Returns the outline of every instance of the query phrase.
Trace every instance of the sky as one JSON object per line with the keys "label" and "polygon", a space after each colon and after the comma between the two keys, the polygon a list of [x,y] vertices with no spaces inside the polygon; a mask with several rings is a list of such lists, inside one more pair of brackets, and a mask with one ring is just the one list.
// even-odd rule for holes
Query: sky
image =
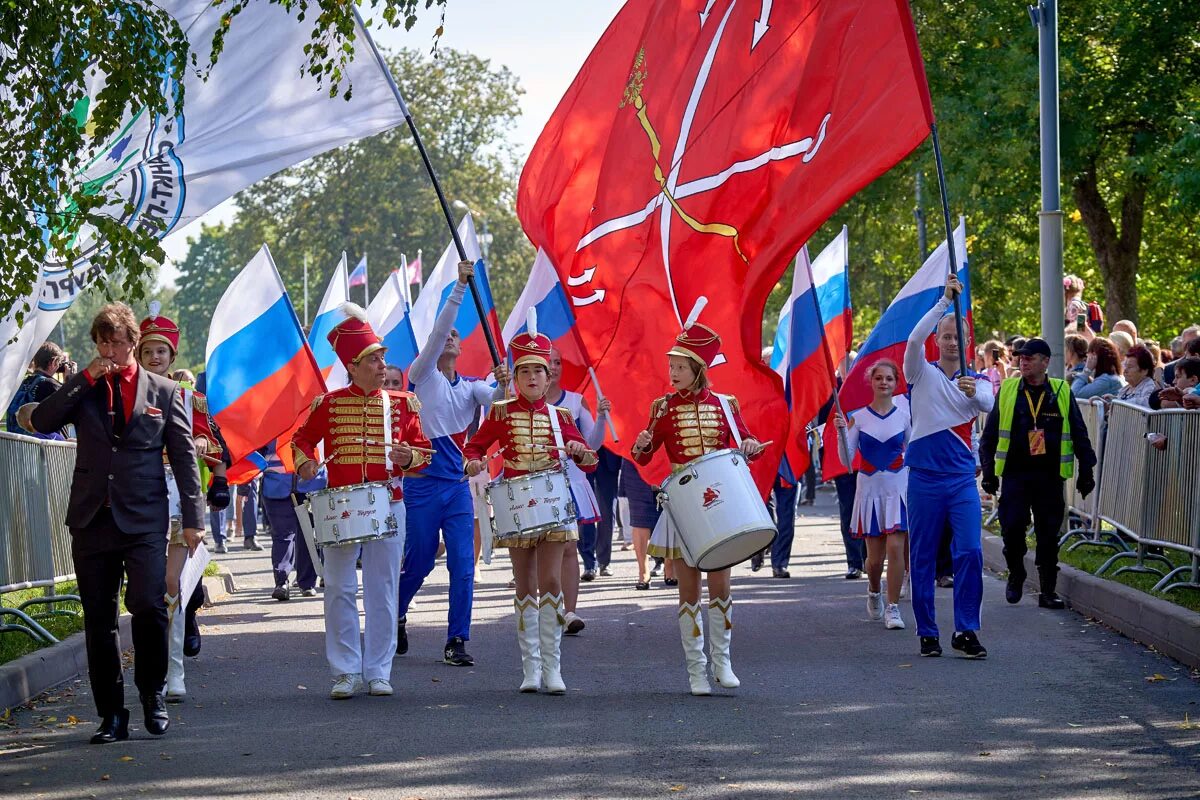
{"label": "sky", "polygon": [[[521,114],[510,137],[522,153],[528,152],[586,57],[622,5],[623,0],[593,0],[565,2],[550,0],[448,0],[443,35],[438,48],[464,50],[506,67],[515,74],[525,93],[521,98]],[[164,285],[173,285],[178,273],[174,265],[186,258],[188,236],[198,236],[201,224],[214,224],[232,219],[237,211],[229,200],[164,241],[167,258],[159,277]],[[385,49],[408,47],[428,52],[440,18],[435,9],[424,11],[412,30],[375,30],[376,42]],[[420,109],[413,108],[415,120],[420,125]]]}

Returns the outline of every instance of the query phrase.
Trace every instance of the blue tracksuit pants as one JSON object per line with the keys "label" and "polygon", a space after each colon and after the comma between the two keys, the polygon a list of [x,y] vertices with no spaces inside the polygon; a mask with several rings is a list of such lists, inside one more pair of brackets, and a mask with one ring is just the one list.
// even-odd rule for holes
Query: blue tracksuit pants
{"label": "blue tracksuit pants", "polygon": [[407,531],[402,568],[399,583],[399,617],[405,617],[412,599],[434,567],[439,535],[444,540],[450,580],[447,640],[454,637],[469,639],[474,579],[474,512],[469,486],[465,481],[453,481],[434,478],[415,478],[404,481],[404,496],[407,513]]}
{"label": "blue tracksuit pants", "polygon": [[953,602],[955,631],[979,631],[982,594],[981,506],[974,474],[945,474],[910,467],[908,485],[908,509],[910,529],[910,566],[912,605],[919,636],[939,636],[935,615],[935,594],[939,545],[948,521],[952,533],[950,547],[954,570]]}

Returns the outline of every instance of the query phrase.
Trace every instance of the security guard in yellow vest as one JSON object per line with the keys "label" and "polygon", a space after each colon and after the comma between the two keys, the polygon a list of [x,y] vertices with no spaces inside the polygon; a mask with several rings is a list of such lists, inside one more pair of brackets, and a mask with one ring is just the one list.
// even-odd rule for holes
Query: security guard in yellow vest
{"label": "security guard in yellow vest", "polygon": [[983,490],[994,495],[1000,487],[999,515],[1009,576],[1006,591],[1007,602],[1016,604],[1021,598],[1026,574],[1024,559],[1027,550],[1026,533],[1032,514],[1036,537],[1035,562],[1038,570],[1040,586],[1039,607],[1061,609],[1066,606],[1056,593],[1059,532],[1065,511],[1063,482],[1073,476],[1076,459],[1079,463],[1078,490],[1084,497],[1096,488],[1093,474],[1096,458],[1083,421],[1067,382],[1046,376],[1052,351],[1045,341],[1035,337],[1013,352],[1019,357],[1020,377],[1006,378],[986,422],[980,443]]}

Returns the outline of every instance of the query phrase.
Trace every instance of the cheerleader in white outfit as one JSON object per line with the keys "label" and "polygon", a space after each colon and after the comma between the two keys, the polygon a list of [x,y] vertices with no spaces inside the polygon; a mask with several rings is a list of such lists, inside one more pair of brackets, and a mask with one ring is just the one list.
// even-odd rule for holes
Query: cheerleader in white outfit
{"label": "cheerleader in white outfit", "polygon": [[[605,438],[605,421],[612,405],[606,398],[599,401],[598,416],[594,421],[582,394],[561,389],[562,358],[558,348],[551,349],[547,402],[569,410],[590,449],[598,451]],[[585,621],[576,613],[581,575],[580,571],[578,545],[582,542],[570,542],[563,550],[562,577],[566,626],[566,633],[576,635],[585,628]],[[592,525],[594,540],[594,526],[600,517],[599,505],[591,484],[582,470],[573,461],[566,461],[567,474],[576,510],[581,539],[585,532],[583,526]],[[585,580],[592,581],[596,575],[594,567],[584,569]]]}
{"label": "cheerleader in white outfit", "polygon": [[[843,463],[850,464],[857,453],[861,458],[851,522],[851,536],[866,539],[867,549],[868,599],[867,606],[870,619],[884,619],[887,629],[901,629],[905,627],[898,605],[907,567],[907,547],[908,513],[906,503],[908,470],[904,463],[904,452],[911,433],[911,418],[906,396],[894,397],[899,377],[899,370],[893,361],[882,359],[870,366],[867,376],[875,396],[868,406],[851,412],[849,422],[839,413],[834,423],[845,433],[838,439]],[[887,565],[887,603],[885,608],[881,592],[881,579],[886,555]]]}

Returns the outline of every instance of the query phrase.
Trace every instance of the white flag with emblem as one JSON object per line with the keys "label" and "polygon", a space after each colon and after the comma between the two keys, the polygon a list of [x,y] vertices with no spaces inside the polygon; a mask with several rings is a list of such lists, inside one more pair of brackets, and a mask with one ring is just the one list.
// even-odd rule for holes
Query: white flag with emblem
{"label": "white flag with emblem", "polygon": [[[194,67],[186,70],[184,107],[165,119],[140,110],[131,114],[106,142],[98,143],[97,155],[81,166],[77,179],[102,183],[113,216],[129,227],[153,225],[163,237],[177,233],[224,200],[261,179],[327,150],[392,128],[405,120],[382,69],[365,43],[366,33],[356,22],[358,50],[344,77],[353,90],[350,101],[333,97],[303,70],[316,14],[301,22],[277,3],[250,3],[233,21],[220,58],[205,80]],[[6,406],[22,378],[29,359],[82,289],[101,277],[88,258],[105,245],[92,230],[81,230],[76,241],[84,257],[68,265],[50,255],[28,304],[32,308],[16,340],[8,344],[19,329],[12,315],[0,322],[0,409]],[[177,18],[202,66],[207,62],[214,30],[222,23],[223,7],[208,0],[159,0],[158,5]],[[97,76],[74,111],[84,125],[90,116],[90,102],[104,86],[104,75]],[[175,88],[164,80],[164,92]]]}

